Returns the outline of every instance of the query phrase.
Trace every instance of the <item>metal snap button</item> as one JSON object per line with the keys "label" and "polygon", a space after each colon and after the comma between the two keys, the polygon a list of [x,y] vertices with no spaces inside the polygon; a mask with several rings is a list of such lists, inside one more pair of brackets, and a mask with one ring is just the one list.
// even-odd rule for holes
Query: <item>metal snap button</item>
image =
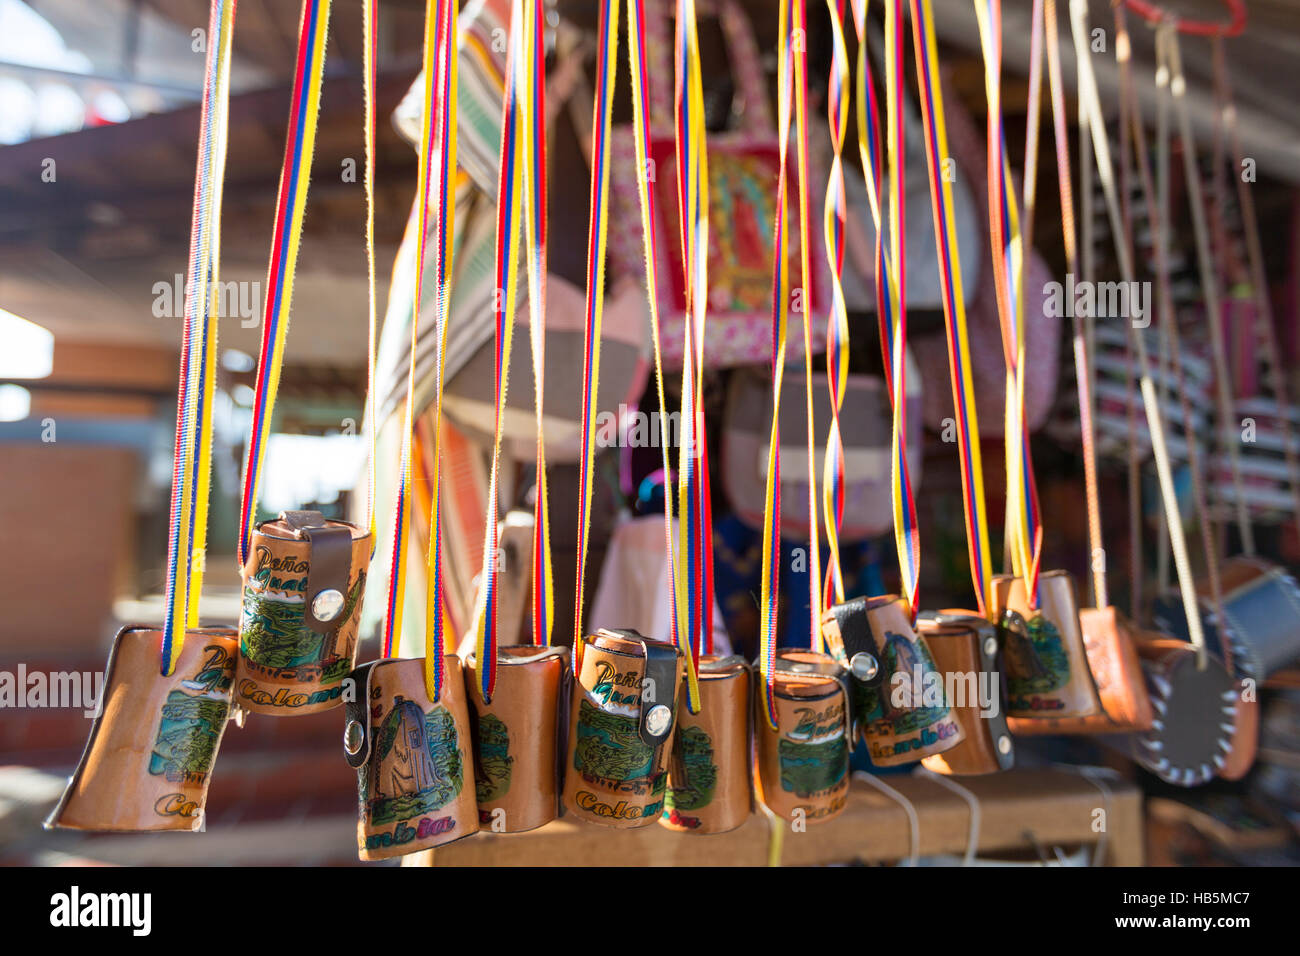
{"label": "metal snap button", "polygon": [[646,716],[646,728],[652,736],[658,737],[666,733],[671,723],[672,715],[671,709],[662,703],[651,708]]}
{"label": "metal snap button", "polygon": [[868,681],[874,678],[879,670],[879,664],[875,656],[867,652],[859,652],[850,659],[850,669],[854,677],[861,681]]}
{"label": "metal snap button", "polygon": [[312,613],[317,621],[326,622],[333,620],[341,611],[345,603],[343,594],[336,589],[325,589],[316,594],[312,601],[311,607]]}
{"label": "metal snap button", "polygon": [[356,755],[360,750],[364,741],[364,728],[358,720],[350,720],[345,727],[344,742],[345,749],[349,755]]}

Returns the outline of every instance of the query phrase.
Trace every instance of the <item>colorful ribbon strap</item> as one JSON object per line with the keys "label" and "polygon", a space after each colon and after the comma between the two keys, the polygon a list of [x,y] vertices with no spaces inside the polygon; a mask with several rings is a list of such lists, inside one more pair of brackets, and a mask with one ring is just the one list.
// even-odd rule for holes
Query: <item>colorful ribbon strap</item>
{"label": "colorful ribbon strap", "polygon": [[1026,349],[1023,279],[1026,251],[1023,246],[1000,104],[1001,64],[1001,0],[974,0],[985,65],[987,112],[989,220],[994,282],[1007,368],[1005,451],[1007,470],[1007,511],[1012,563],[1016,575],[1024,579],[1030,607],[1037,607],[1039,562],[1041,555],[1042,533],[1039,506],[1030,450],[1024,400]]}
{"label": "colorful ribbon strap", "polygon": [[499,532],[497,509],[500,456],[517,299],[520,231],[524,218],[523,169],[528,159],[526,141],[532,130],[522,99],[528,80],[525,70],[534,62],[526,45],[532,38],[532,30],[524,19],[522,0],[513,0],[505,80],[498,180],[494,310],[495,322],[495,423],[487,500],[480,608],[477,617],[476,651],[481,695],[490,703],[495,685],[498,639],[496,624]]}
{"label": "colorful ribbon strap", "polygon": [[525,49],[531,51],[531,59],[523,68],[527,83],[524,106],[528,135],[524,139],[523,190],[526,214],[526,250],[529,310],[537,438],[536,461],[536,489],[534,505],[534,537],[532,553],[532,640],[535,645],[550,645],[554,618],[553,581],[549,527],[549,504],[543,423],[545,319],[548,229],[545,70],[545,0],[532,0]]}
{"label": "colorful ribbon strap", "polygon": [[891,490],[895,542],[904,597],[914,621],[919,607],[918,587],[920,552],[916,508],[907,457],[906,346],[907,342],[905,192],[905,144],[902,104],[905,37],[902,22],[903,0],[891,0],[885,11],[886,105],[887,126],[886,140],[889,192],[889,234],[887,262],[890,281],[885,295],[877,298],[886,308],[879,313],[884,370],[892,406]]}
{"label": "colorful ribbon strap", "polygon": [[842,156],[847,124],[848,60],[843,30],[844,0],[826,0],[832,26],[832,63],[828,81],[827,114],[833,152],[824,207],[823,223],[825,247],[832,280],[832,308],[827,320],[827,374],[831,403],[831,416],[823,465],[822,504],[828,541],[826,578],[823,593],[823,603],[843,603],[845,596],[839,546],[839,532],[842,525],[844,502],[844,467],[840,420],[848,374],[849,330],[841,276],[843,269],[846,203]]}
{"label": "colorful ribbon strap", "polygon": [[266,449],[271,429],[290,317],[294,277],[306,204],[319,111],[330,5],[329,0],[303,0],[295,73],[268,273],[260,353],[252,414],[251,430],[243,480],[238,558],[241,569],[247,562],[256,515]]}
{"label": "colorful ribbon strap", "polygon": [[368,529],[372,544],[372,555],[377,539],[376,532],[375,501],[377,434],[375,378],[377,337],[376,263],[374,249],[374,175],[376,122],[375,109],[378,21],[376,0],[362,0],[363,42],[363,75],[365,158],[364,184],[366,201],[366,232],[368,327],[367,357],[367,426],[370,437],[369,464],[367,482],[367,505]]}
{"label": "colorful ribbon strap", "polygon": [[227,150],[230,57],[237,0],[211,0],[201,117],[180,364],[167,563],[164,623],[162,633],[160,669],[164,676],[173,673],[182,648],[185,628],[198,626],[204,563],[211,466],[212,418],[217,342],[217,295],[222,188]]}
{"label": "colorful ribbon strap", "polygon": [[992,575],[975,397],[951,185],[944,173],[944,162],[949,156],[930,0],[912,0],[912,21],[919,90],[938,259],[959,453],[967,540],[976,599],[982,615],[990,615]]}
{"label": "colorful ribbon strap", "polygon": [[[768,447],[760,591],[760,671],[763,677],[765,698],[764,715],[770,728],[776,729],[775,666],[777,631],[777,603],[780,574],[780,443],[779,414],[790,303],[789,292],[787,220],[789,189],[787,165],[791,113],[794,99],[794,54],[790,22],[795,13],[792,0],[783,0],[780,8],[778,38],[779,63],[778,106],[779,165],[773,248],[772,343],[773,408]],[[814,521],[812,535],[817,535]]]}
{"label": "colorful ribbon strap", "polygon": [[[679,452],[679,528],[678,593],[686,596],[685,616],[679,625],[686,636],[696,664],[700,654],[712,652],[712,530],[706,432],[704,428],[703,382],[709,236],[709,217],[707,143],[695,0],[678,0],[675,41],[676,80],[674,101],[676,177],[686,302],[682,380],[681,441]],[[699,701],[694,697],[687,702],[692,712],[698,711]],[[637,35],[644,43],[644,31]]]}
{"label": "colorful ribbon strap", "polygon": [[[610,154],[610,130],[617,64],[620,0],[603,0],[601,7],[593,127],[591,196],[587,264],[587,283],[582,414],[582,446],[579,486],[580,508],[575,592],[574,669],[580,667],[583,645],[583,595],[591,512],[596,406],[598,392],[601,327],[604,299],[605,254],[607,242]],[[649,196],[649,113],[644,0],[628,0],[634,142],[645,257],[646,277],[660,403],[663,408],[663,394],[655,256],[656,240]],[[683,614],[680,573],[676,563],[685,559],[681,554],[675,558],[671,529],[671,495],[665,494],[666,545],[673,591],[670,627],[673,643],[684,651],[688,684],[688,705],[693,713],[699,710],[694,644],[680,626]],[[666,475],[668,462],[665,430],[663,437]],[[661,427],[667,428],[667,417],[661,413]]]}
{"label": "colorful ribbon strap", "polygon": [[456,165],[457,121],[457,69],[456,46],[458,13],[456,0],[427,0],[424,46],[424,96],[417,201],[417,233],[410,361],[404,417],[401,471],[395,513],[388,607],[384,630],[383,657],[392,657],[396,635],[400,635],[405,599],[406,556],[405,551],[411,513],[416,347],[419,331],[419,314],[431,205],[436,209],[433,225],[434,280],[436,284],[435,336],[437,356],[435,369],[434,426],[430,431],[429,529],[426,559],[425,672],[426,693],[431,701],[438,702],[445,679],[446,622],[444,593],[440,563],[442,524],[440,504],[441,476],[441,413],[454,232],[454,207],[451,193]]}

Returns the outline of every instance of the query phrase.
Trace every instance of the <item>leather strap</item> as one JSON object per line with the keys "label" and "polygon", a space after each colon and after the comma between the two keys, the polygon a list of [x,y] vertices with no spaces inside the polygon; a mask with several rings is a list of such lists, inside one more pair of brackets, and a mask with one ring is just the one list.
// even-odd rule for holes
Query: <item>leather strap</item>
{"label": "leather strap", "polygon": [[675,719],[677,649],[669,645],[640,638],[645,655],[645,669],[644,680],[651,681],[654,688],[672,688],[667,702],[649,698],[642,692],[638,722],[639,734],[645,743],[653,747],[659,747],[668,739],[676,720],[671,718],[658,733],[651,729],[649,718],[651,711],[660,706],[667,706]]}
{"label": "leather strap", "polygon": [[330,620],[320,620],[315,615],[315,598],[326,590],[335,590],[346,599],[351,576],[352,536],[351,529],[347,525],[329,522],[319,511],[283,511],[279,517],[299,538],[307,540],[310,546],[309,565],[305,598],[304,621],[316,633],[331,633],[344,623],[342,613],[336,613]]}
{"label": "leather strap", "polygon": [[[370,684],[374,669],[378,661],[371,661],[354,669],[348,679],[354,682],[354,698],[344,702],[345,726],[345,758],[349,766],[358,770],[368,762],[372,746],[369,716]],[[349,749],[349,734],[360,733],[355,752]]]}

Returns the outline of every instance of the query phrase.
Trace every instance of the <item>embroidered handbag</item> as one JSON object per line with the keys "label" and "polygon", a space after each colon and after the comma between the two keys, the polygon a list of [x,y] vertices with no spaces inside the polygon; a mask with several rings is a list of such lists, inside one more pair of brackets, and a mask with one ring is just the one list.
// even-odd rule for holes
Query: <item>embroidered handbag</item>
{"label": "embroidered handbag", "polygon": [[[771,362],[771,304],[774,206],[779,168],[779,151],[757,47],[749,21],[735,0],[717,0],[715,5],[727,45],[727,57],[742,110],[740,130],[708,136],[710,245],[708,258],[709,310],[704,332],[704,360],[710,368]],[[656,226],[657,298],[663,335],[663,358],[666,369],[680,368],[683,362],[684,288],[678,226],[672,102],[672,44],[667,25],[670,4],[665,0],[647,0],[645,24],[649,74],[651,197]],[[609,250],[616,274],[642,275],[643,242],[637,192],[637,173],[632,128],[616,128],[612,138],[612,214],[621,227],[610,232]],[[810,237],[811,288],[803,298],[812,316],[823,316],[830,301],[825,253],[817,236]],[[786,354],[791,362],[804,353],[803,321],[790,322]],[[820,209],[825,176],[813,173],[809,200],[811,209]],[[826,324],[819,320],[812,323],[813,353],[825,350]],[[800,277],[800,253],[797,238],[790,245],[791,276]]]}

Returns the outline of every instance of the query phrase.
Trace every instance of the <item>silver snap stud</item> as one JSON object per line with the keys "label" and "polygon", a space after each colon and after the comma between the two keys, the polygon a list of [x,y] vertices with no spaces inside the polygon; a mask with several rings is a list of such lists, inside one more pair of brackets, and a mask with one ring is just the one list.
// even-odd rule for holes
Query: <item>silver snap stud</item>
{"label": "silver snap stud", "polygon": [[344,746],[348,754],[355,755],[359,752],[364,741],[364,729],[359,721],[351,720],[346,724],[344,736]]}
{"label": "silver snap stud", "polygon": [[344,596],[338,589],[325,589],[316,594],[312,601],[311,607],[312,613],[317,621],[326,622],[333,620],[341,611],[344,605]]}
{"label": "silver snap stud", "polygon": [[670,708],[662,703],[651,708],[646,716],[646,728],[652,736],[658,737],[666,733],[671,723],[672,715]]}
{"label": "silver snap stud", "polygon": [[879,669],[879,665],[875,656],[867,652],[859,652],[850,659],[850,668],[855,678],[862,681],[868,681],[875,677]]}

